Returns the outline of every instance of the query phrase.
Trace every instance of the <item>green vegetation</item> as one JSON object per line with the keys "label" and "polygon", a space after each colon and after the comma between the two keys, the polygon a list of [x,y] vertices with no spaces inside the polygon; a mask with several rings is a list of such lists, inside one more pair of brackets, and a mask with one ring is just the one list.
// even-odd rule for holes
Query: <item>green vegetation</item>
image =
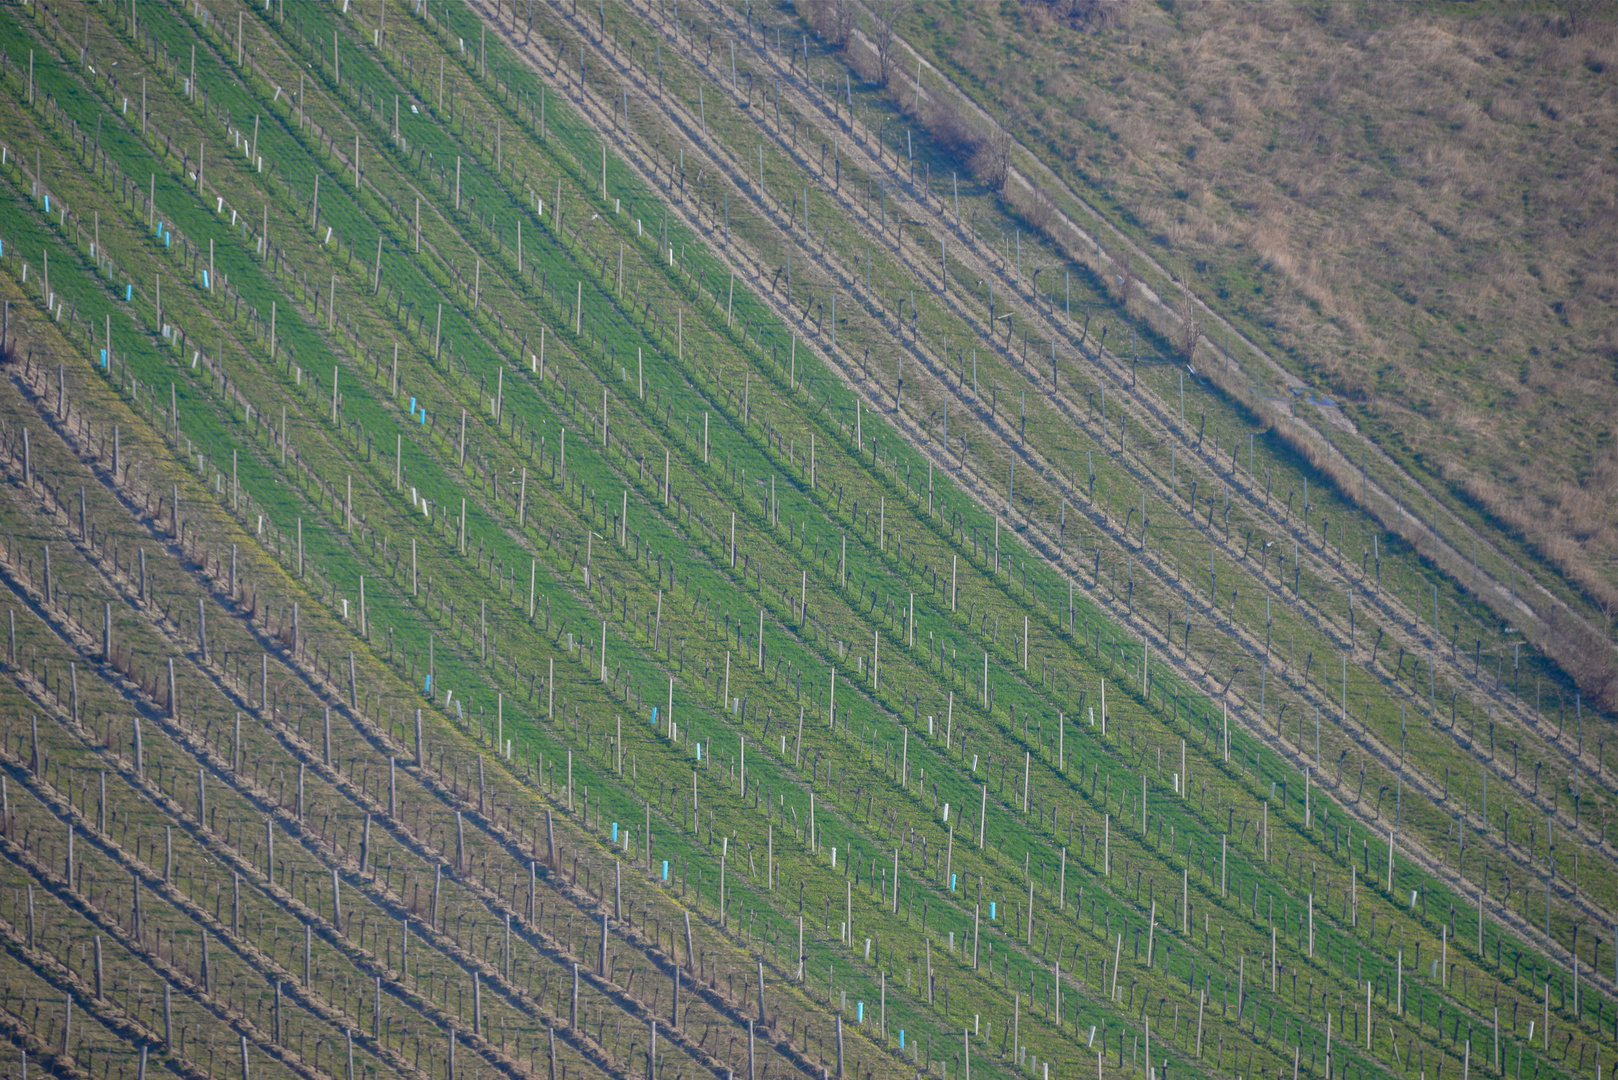
{"label": "green vegetation", "polygon": [[[844,84],[860,113],[834,146],[820,52],[801,60],[749,25],[736,78],[718,80],[724,11],[613,11],[497,10],[334,9],[30,8],[1,21],[5,209],[0,220],[17,392],[0,399],[7,491],[0,570],[18,600],[5,713],[8,980],[0,1026],[52,1069],[135,1073],[145,1044],[175,1073],[346,1075],[352,1069],[445,1076],[450,1048],[479,1075],[549,1068],[610,1075],[895,1069],[1001,1074],[1144,1066],[1148,1021],[1158,1062],[1213,1073],[1325,1067],[1327,1016],[1339,1069],[1426,1068],[1425,1056],[1581,1076],[1610,1041],[1588,920],[1612,873],[1592,841],[1608,793],[1581,790],[1557,835],[1574,884],[1542,893],[1529,825],[1557,797],[1482,747],[1497,716],[1536,757],[1561,754],[1524,702],[1415,618],[1430,599],[1498,641],[1504,629],[1413,550],[1379,532],[1273,434],[1224,459],[1251,420],[1214,387],[1191,379],[1186,417],[1162,407],[1179,385],[1172,343],[1146,331],[1126,354],[1083,317],[1128,327],[1101,285],[1064,270],[1064,293],[1025,282],[990,190],[963,191],[968,226],[951,227],[934,157],[913,184],[879,157],[882,97]],[[50,1010],[71,992],[83,1026],[64,1051]],[[1486,826],[1485,855],[1444,846],[1455,821]],[[1356,535],[1377,544],[1377,569],[1353,568]],[[942,280],[919,267],[941,240],[951,263]],[[1331,713],[1341,648],[1349,717]],[[1492,814],[1466,780],[1496,775]],[[179,1004],[164,1032],[163,983]]]}

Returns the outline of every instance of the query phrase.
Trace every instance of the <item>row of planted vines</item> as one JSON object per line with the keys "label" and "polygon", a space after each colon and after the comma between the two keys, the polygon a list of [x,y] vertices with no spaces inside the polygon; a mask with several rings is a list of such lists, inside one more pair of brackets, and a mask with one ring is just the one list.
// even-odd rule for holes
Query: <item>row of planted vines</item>
{"label": "row of planted vines", "polygon": [[28,5],[0,19],[6,393],[0,404],[6,647],[0,1056],[65,1076],[274,1075],[858,1075],[899,1067],[945,1077],[1194,1071],[1589,1073],[1613,1053],[1605,930],[1604,745],[1571,749],[1593,716],[1551,700],[1564,681],[1537,655],[1485,662],[1500,627],[1415,549],[1376,530],[1274,432],[1249,434],[1250,417],[1109,301],[1105,284],[1034,249],[991,192],[954,176],[942,150],[906,140],[892,100],[837,74],[788,10],[686,5],[460,7],[372,2],[340,6]]}

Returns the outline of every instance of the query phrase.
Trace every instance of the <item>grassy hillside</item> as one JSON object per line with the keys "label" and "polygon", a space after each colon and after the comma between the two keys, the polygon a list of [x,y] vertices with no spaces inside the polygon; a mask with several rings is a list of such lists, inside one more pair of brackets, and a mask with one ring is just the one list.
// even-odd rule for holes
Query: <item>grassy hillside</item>
{"label": "grassy hillside", "polygon": [[1617,289],[1609,253],[1618,234],[1618,180],[1610,160],[1618,123],[1618,25],[1601,5],[1462,6],[1154,4],[1028,1],[902,7],[899,31],[1010,126],[1052,166],[1219,311],[1277,350],[1295,372],[1343,403],[1355,420],[1403,461],[1476,503],[1589,596],[1611,634],[1618,587],[1612,362],[1618,354]]}

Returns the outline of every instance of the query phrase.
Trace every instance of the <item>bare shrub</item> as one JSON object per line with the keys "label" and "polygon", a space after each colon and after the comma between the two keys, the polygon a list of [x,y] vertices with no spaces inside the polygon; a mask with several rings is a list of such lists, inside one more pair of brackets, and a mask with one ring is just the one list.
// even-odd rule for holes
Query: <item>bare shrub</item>
{"label": "bare shrub", "polygon": [[[936,94],[925,103],[923,123],[937,144],[965,164],[979,181],[1002,192],[1009,176],[1013,141],[1007,126],[994,122],[980,122],[954,99]],[[1023,213],[1038,212],[1022,206]]]}
{"label": "bare shrub", "polygon": [[1037,32],[1044,30],[1056,23],[1058,16],[1054,5],[1043,0],[1023,0],[1022,8],[1029,26]]}
{"label": "bare shrub", "polygon": [[879,72],[878,60],[869,49],[861,47],[851,47],[844,51],[843,56],[850,67],[863,83],[873,83],[877,80]]}
{"label": "bare shrub", "polygon": [[808,23],[826,42],[838,49],[845,49],[852,36],[857,14],[853,0],[805,0],[803,5]]}
{"label": "bare shrub", "polygon": [[1058,209],[1046,190],[1036,185],[1031,195],[1027,196],[1019,209],[1025,219],[1039,231],[1048,235],[1052,234],[1059,217]]}
{"label": "bare shrub", "polygon": [[1010,172],[1013,141],[1011,134],[1005,125],[990,122],[978,146],[969,159],[969,167],[979,180],[998,191],[1004,191]]}
{"label": "bare shrub", "polygon": [[1603,0],[1569,0],[1566,6],[1567,23],[1569,31],[1574,35],[1594,39],[1612,39],[1614,35],[1614,26],[1611,6]]}
{"label": "bare shrub", "polygon": [[1107,30],[1129,30],[1133,24],[1135,0],[1069,0],[1069,18],[1074,26],[1092,33],[1098,33]]}
{"label": "bare shrub", "polygon": [[1058,19],[1064,20],[1074,28],[1090,33],[1096,33],[1106,30],[1126,30],[1133,24],[1134,14],[1132,10],[1135,0],[1023,0],[1025,12],[1032,27],[1036,30],[1044,29]]}
{"label": "bare shrub", "polygon": [[948,153],[963,161],[969,161],[982,143],[982,135],[978,127],[954,98],[935,93],[926,103],[923,122],[937,144]]}

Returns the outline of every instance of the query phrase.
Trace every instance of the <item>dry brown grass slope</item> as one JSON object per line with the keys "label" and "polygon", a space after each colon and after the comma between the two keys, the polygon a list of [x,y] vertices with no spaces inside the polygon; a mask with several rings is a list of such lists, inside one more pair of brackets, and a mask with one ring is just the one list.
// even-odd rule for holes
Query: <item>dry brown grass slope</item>
{"label": "dry brown grass slope", "polygon": [[1602,5],[1159,4],[1073,0],[984,3],[957,0],[907,6],[899,30],[1000,115],[1014,115],[1019,136],[1188,279],[1209,301],[1286,356],[1294,370],[1339,394],[1364,429],[1416,467],[1464,492],[1538,549],[1606,612],[1609,635],[1618,612],[1618,35],[1618,8]]}

